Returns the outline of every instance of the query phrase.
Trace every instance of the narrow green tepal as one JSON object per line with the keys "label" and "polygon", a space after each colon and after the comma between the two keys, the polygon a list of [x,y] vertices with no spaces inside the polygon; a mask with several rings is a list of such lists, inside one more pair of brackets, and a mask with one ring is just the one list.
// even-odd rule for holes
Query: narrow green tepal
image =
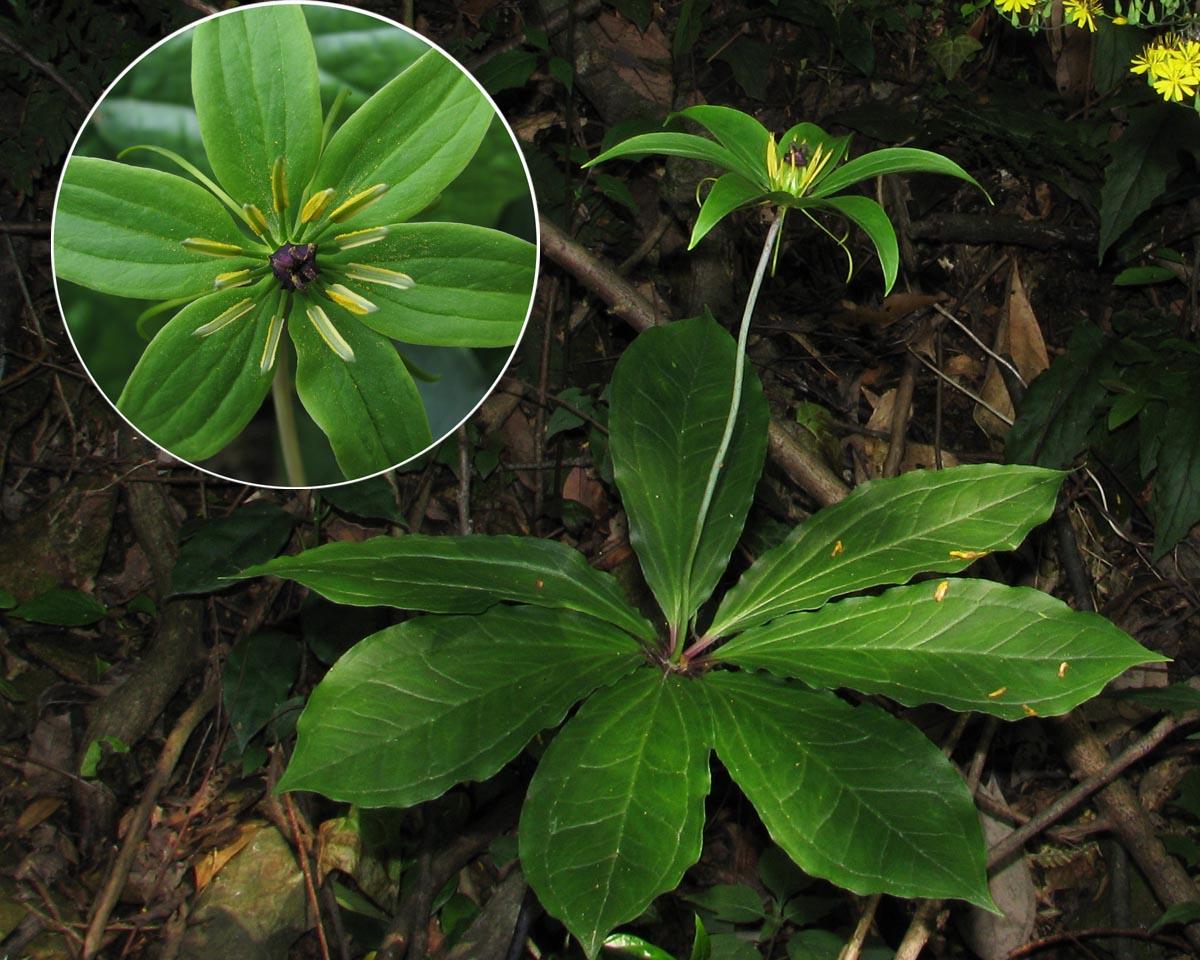
{"label": "narrow green tepal", "polygon": [[300,582],[333,602],[362,606],[383,605],[435,613],[479,613],[500,602],[527,603],[542,607],[572,610],[611,623],[642,641],[654,638],[652,625],[627,602],[615,577],[592,568],[581,553],[557,541],[499,535],[429,536],[415,534],[396,538],[378,537],[361,542],[332,542],[292,556],[282,556],[242,571],[241,578],[271,574]]}
{"label": "narrow green tepal", "polygon": [[1064,472],[1037,467],[984,464],[957,467],[940,471],[913,471],[894,478],[874,481],[856,488],[844,501],[822,510],[794,530],[782,544],[761,555],[725,597],[706,635],[713,637],[728,636],[787,613],[816,609],[831,598],[875,586],[899,584],[922,572],[957,572],[987,553],[1015,549],[1034,527],[1050,518]]}

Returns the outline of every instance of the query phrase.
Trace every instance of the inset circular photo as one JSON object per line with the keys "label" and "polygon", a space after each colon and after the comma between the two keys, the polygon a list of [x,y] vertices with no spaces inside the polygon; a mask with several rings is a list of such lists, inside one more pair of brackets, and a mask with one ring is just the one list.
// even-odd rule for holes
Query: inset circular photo
{"label": "inset circular photo", "polygon": [[485,399],[511,358],[528,318],[537,274],[537,216],[528,171],[511,131],[479,84],[450,58],[414,32],[362,11],[329,4],[281,2],[234,9],[196,23],[152,48],[124,72],[94,108],[75,142],[60,185],[53,220],[53,264],[59,300],[73,344],[98,387],[133,427],[175,457],[229,479],[265,486],[321,486],[364,478],[411,460],[452,431]]}

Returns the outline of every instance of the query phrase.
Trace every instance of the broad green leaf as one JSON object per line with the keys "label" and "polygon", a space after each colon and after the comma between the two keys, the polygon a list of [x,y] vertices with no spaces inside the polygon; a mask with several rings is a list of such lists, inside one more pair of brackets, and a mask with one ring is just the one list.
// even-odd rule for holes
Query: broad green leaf
{"label": "broad green leaf", "polygon": [[330,140],[312,182],[314,190],[335,189],[333,204],[340,204],[363,191],[383,183],[388,191],[358,214],[328,228],[339,233],[377,225],[404,222],[432,203],[471,161],[493,118],[493,108],[471,79],[439,52],[431,50],[393,79],[350,116]]}
{"label": "broad green leaf", "polygon": [[[455,223],[414,223],[392,225],[385,239],[366,247],[340,251],[323,258],[321,262],[347,268],[351,274],[346,283],[377,305],[380,309],[361,318],[363,323],[386,336],[403,342],[439,346],[512,346],[519,338],[532,297],[537,250],[531,243],[499,231]],[[352,265],[358,263],[402,273],[411,278],[414,285],[407,290],[361,279],[370,272],[355,277]]]}
{"label": "broad green leaf", "polygon": [[[216,292],[191,303],[172,318],[147,346],[120,395],[117,407],[143,434],[178,457],[193,462],[214,455],[236,437],[257,412],[270,388],[273,371],[261,367],[273,311],[279,298],[263,295],[257,305],[252,301],[257,289],[242,287]],[[196,331],[227,312],[241,309],[243,305],[248,312],[206,336],[196,336]]]}
{"label": "broad green leaf", "polygon": [[737,209],[753,202],[764,196],[764,190],[748,181],[735,171],[723,175],[714,182],[703,202],[694,227],[689,244],[690,250],[727,215]]}
{"label": "broad green leaf", "polygon": [[247,242],[219,201],[202,186],[172,174],[96,158],[74,157],[69,161],[60,193],[54,225],[54,267],[56,276],[104,293],[142,299],[166,299],[210,292],[217,274],[256,265],[249,256],[212,256],[185,249],[181,242],[191,236],[240,246]]}
{"label": "broad green leaf", "polygon": [[435,797],[461,781],[487,779],[518,753],[536,732],[558,724],[576,700],[628,673],[642,658],[637,644],[614,627],[572,612],[526,607],[500,607],[479,616],[428,616],[410,620],[364,639],[338,661],[313,692],[299,721],[296,751],[280,784],[280,790],[312,790],[338,800],[370,807],[405,807]]}
{"label": "broad green leaf", "polygon": [[221,677],[223,701],[239,750],[245,751],[247,744],[268,722],[283,702],[296,679],[299,666],[300,642],[297,637],[277,631],[262,631],[244,638],[234,646],[224,666]]}
{"label": "broad green leaf", "polygon": [[710,636],[725,636],[784,614],[818,608],[830,598],[873,586],[903,583],[921,571],[957,572],[984,553],[1016,548],[1032,528],[1047,519],[1052,511],[1063,473],[1041,468],[983,464],[938,471],[913,471],[894,478],[874,481],[856,488],[844,501],[820,511],[793,531],[784,543],[759,557],[724,599],[709,630]]}
{"label": "broad green leaf", "polygon": [[484,63],[475,71],[478,80],[494,95],[511,88],[524,86],[537,68],[539,57],[533,51],[522,49],[504,50]]}
{"label": "broad green leaf", "polygon": [[633,960],[676,960],[671,954],[643,939],[632,934],[622,933],[615,933],[606,937],[602,945],[604,950],[608,953],[621,957],[633,958]]}
{"label": "broad green leaf", "polygon": [[1066,353],[1055,359],[1050,368],[1032,381],[1020,406],[1016,420],[1006,440],[1006,457],[1009,461],[1042,465],[1056,468],[1069,466],[1081,450],[1111,395],[1103,383],[1119,375],[1114,353],[1114,341],[1095,326],[1085,323],[1078,327],[1071,336]]}
{"label": "broad green leaf", "polygon": [[273,214],[273,198],[272,170],[277,160],[282,160],[288,202],[293,211],[317,164],[321,144],[322,118],[316,56],[302,9],[298,4],[250,8],[202,22],[196,29],[192,49],[192,87],[200,129],[211,167],[222,186],[240,203],[254,203],[270,218]]}
{"label": "broad green leaf", "polygon": [[709,789],[710,716],[692,681],[647,667],[592,696],[555,738],[540,762],[528,791],[519,829],[521,866],[544,907],[576,936],[589,959],[596,956],[609,930],[640,915],[655,896],[674,889],[700,854],[704,819],[704,799]]}
{"label": "broad green leaf", "polygon": [[773,840],[806,871],[860,894],[881,892],[903,897],[962,898],[987,909],[995,909],[987,887],[984,842],[978,818],[965,784],[940,751],[914,727],[869,704],[854,708],[830,694],[812,692],[757,674],[719,672],[703,678],[714,713],[715,746],[720,759],[760,815]]}
{"label": "broad green leaf", "polygon": [[895,588],[876,596],[857,597],[826,605],[816,611],[785,616],[740,634],[717,651],[716,658],[741,666],[766,669],[777,675],[797,678],[812,686],[855,689],[865,693],[881,693],[906,705],[934,702],[960,712],[977,711],[1014,721],[1029,715],[1058,716],[1098,693],[1107,682],[1133,665],[1167,659],[1146,650],[1108,620],[1093,613],[1079,612],[1043,592],[971,579],[950,579],[940,602],[936,580]]}
{"label": "broad green leaf", "polygon": [[305,298],[296,298],[287,327],[297,354],[296,391],[307,412],[327,436],[341,470],[348,479],[357,479],[397,465],[424,451],[432,441],[424,406],[412,377],[392,342],[332,304],[322,307],[340,337],[353,353],[353,360],[346,360],[333,351],[307,315]]}
{"label": "broad green leaf", "polygon": [[681,630],[714,588],[739,538],[765,456],[768,410],[756,374],[747,368],[737,422],[691,568],[687,566],[699,519],[701,501],[726,423],[732,392],[736,344],[711,318],[697,318],[647,330],[624,352],[613,374],[609,427],[615,480],[629,517],[630,540],[640,560],[644,574],[671,626]]}
{"label": "broad green leaf", "polygon": [[870,198],[858,196],[841,196],[824,199],[820,205],[832,208],[860,227],[869,237],[874,245],[883,271],[885,295],[891,291],[897,275],[899,263],[898,244],[894,229],[886,213],[878,203]]}
{"label": "broad green leaf", "polygon": [[739,110],[719,105],[697,105],[683,109],[678,114],[704,126],[738,161],[736,171],[746,180],[756,185],[764,192],[767,188],[766,153],[769,141],[769,134],[765,127],[753,117]]}
{"label": "broad green leaf", "polygon": [[429,49],[429,45],[418,36],[391,24],[346,8],[304,5],[302,9],[311,32],[316,55],[323,102],[329,105],[342,89],[349,90],[342,117],[358,108],[368,97]]}
{"label": "broad green leaf", "polygon": [[1161,448],[1158,454],[1154,485],[1155,539],[1153,559],[1157,560],[1171,550],[1200,520],[1200,383],[1193,379],[1188,386],[1183,403],[1172,403],[1168,407],[1163,427]]}
{"label": "broad green leaf", "polygon": [[690,134],[663,132],[637,135],[616,145],[584,164],[585,168],[617,158],[638,158],[655,155],[678,156],[708,162],[731,171],[740,169],[739,161],[729,150],[707,138]]}
{"label": "broad green leaf", "polygon": [[88,626],[101,620],[107,615],[107,607],[97,599],[78,590],[67,588],[55,588],[37,595],[7,611],[7,616],[36,623],[68,627]]}
{"label": "broad green leaf", "polygon": [[959,178],[983,190],[982,186],[957,163],[938,153],[916,148],[897,147],[880,149],[849,160],[823,180],[813,195],[819,197],[829,197],[860,181],[883,175],[912,172],[941,174]]}
{"label": "broad green leaf", "polygon": [[652,626],[628,604],[615,577],[592,568],[580,552],[554,540],[509,536],[415,536],[377,537],[361,542],[332,542],[292,556],[282,556],[241,572],[241,578],[270,574],[295,580],[337,603],[361,606],[384,605],[436,613],[478,613],[502,601],[573,610],[613,624],[644,640],[654,638]]}
{"label": "broad green leaf", "polygon": [[256,501],[239,508],[227,516],[205,520],[197,525],[193,535],[183,543],[171,579],[172,595],[212,593],[232,586],[227,577],[251,565],[265,561],[279,551],[289,538],[296,518],[269,501]]}
{"label": "broad green leaf", "polygon": [[1129,122],[1122,135],[1111,146],[1112,160],[1105,169],[1105,180],[1100,196],[1100,222],[1098,260],[1102,261],[1106,252],[1127,229],[1161,197],[1169,180],[1179,168],[1178,151],[1186,149],[1182,136],[1185,126],[1173,112],[1156,103],[1130,111]]}

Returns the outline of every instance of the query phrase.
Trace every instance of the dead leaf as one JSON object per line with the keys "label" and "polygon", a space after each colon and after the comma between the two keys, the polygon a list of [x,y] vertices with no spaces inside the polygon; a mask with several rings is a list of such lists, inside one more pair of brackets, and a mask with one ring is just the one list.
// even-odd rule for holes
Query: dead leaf
{"label": "dead leaf", "polygon": [[[915,469],[937,469],[935,451],[932,445],[908,441],[905,445],[905,451],[901,464],[901,473]],[[866,425],[869,429],[890,432],[897,390],[891,389],[879,397],[871,416]],[[889,445],[887,440],[871,436],[864,436],[861,448],[869,460],[875,476],[880,476],[887,456]],[[942,455],[942,467],[957,466],[959,461],[944,449]]]}
{"label": "dead leaf", "polygon": [[603,486],[591,470],[577,465],[569,471],[564,480],[561,493],[563,499],[577,502],[585,506],[595,518],[600,519],[607,513],[608,508],[607,497]]}
{"label": "dead leaf", "polygon": [[[997,331],[993,349],[999,355],[1008,356],[1027,384],[1049,367],[1049,358],[1040,327],[1021,279],[1018,266],[1014,260],[1010,278],[1005,312]],[[1010,418],[1014,417],[1014,407],[995,360],[989,359],[987,373],[979,395],[990,405]],[[975,421],[990,437],[1003,438],[1010,427],[984,407],[977,405],[974,414]]]}
{"label": "dead leaf", "polygon": [[64,804],[64,798],[52,796],[41,796],[32,801],[21,813],[18,817],[15,826],[16,832],[22,834],[27,832],[53,815]]}
{"label": "dead leaf", "polygon": [[233,841],[223,847],[206,852],[193,867],[196,892],[202,891],[228,862],[250,843],[265,825],[257,820],[239,824],[238,833]]}

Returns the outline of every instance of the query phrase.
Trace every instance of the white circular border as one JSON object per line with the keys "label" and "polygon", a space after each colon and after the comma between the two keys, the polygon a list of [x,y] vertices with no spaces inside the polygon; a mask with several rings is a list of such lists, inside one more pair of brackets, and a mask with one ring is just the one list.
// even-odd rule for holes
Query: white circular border
{"label": "white circular border", "polygon": [[[366,481],[403,466],[431,451],[472,418],[484,401],[493,394],[512,363],[528,328],[540,277],[541,259],[541,237],[540,214],[536,192],[526,159],[511,125],[492,97],[475,76],[437,44],[413,29],[374,12],[327,0],[263,0],[244,6],[231,8],[196,20],[151,45],[120,72],[99,97],[84,119],[71,143],[56,190],[51,221],[51,267],[56,301],[66,334],[90,381],[116,414],[135,432],[177,462],[230,483],[270,490],[324,490]],[[147,436],[117,408],[116,404],[98,384],[73,337],[60,296],[55,258],[55,226],[59,209],[59,199],[69,161],[74,155],[78,141],[94,115],[118,83],[149,55],[171,39],[193,30],[202,23],[265,6],[329,7],[372,18],[408,33],[439,53],[473,83],[489,104],[507,132],[524,172],[534,215],[535,245],[534,275],[524,322],[512,350],[492,383],[466,415],[448,431],[425,448],[407,459],[371,474],[349,480],[313,486],[272,485],[227,476],[182,458]]]}

